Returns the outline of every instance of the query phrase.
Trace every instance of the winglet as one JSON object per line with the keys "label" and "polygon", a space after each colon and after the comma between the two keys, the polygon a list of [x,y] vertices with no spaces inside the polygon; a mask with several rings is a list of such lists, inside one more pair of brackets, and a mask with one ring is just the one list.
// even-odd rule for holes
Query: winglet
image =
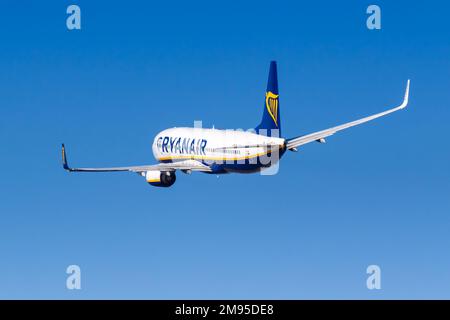
{"label": "winglet", "polygon": [[62,146],[62,158],[63,168],[68,171],[71,171],[71,169],[68,165],[67,158],[65,150],[65,147],[63,143]]}
{"label": "winglet", "polygon": [[407,84],[404,97],[403,103],[401,104],[400,108],[405,108],[407,106],[409,98],[410,79],[408,79],[407,82]]}

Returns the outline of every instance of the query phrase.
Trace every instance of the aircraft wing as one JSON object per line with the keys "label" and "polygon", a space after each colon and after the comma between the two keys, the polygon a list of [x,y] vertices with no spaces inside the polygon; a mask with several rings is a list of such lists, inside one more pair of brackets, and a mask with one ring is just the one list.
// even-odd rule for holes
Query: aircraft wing
{"label": "aircraft wing", "polygon": [[286,148],[290,150],[295,150],[296,147],[315,141],[321,142],[325,142],[324,138],[328,137],[334,134],[339,131],[361,124],[400,110],[406,107],[408,103],[409,95],[409,91],[410,81],[408,79],[403,102],[402,104],[396,107],[377,114],[372,115],[355,121],[349,122],[344,124],[320,131],[286,140]]}
{"label": "aircraft wing", "polygon": [[126,171],[139,173],[142,172],[154,170],[165,171],[188,170],[195,171],[211,172],[211,168],[198,161],[194,160],[187,160],[171,163],[161,163],[153,165],[134,166],[120,167],[91,168],[72,168],[68,166],[67,158],[64,144],[62,144],[62,155],[63,167],[66,171],[75,172],[115,172]]}

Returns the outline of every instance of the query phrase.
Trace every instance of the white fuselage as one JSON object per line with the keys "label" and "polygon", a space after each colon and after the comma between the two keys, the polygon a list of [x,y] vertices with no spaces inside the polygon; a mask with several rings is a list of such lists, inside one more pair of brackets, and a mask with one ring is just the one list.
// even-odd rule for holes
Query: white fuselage
{"label": "white fuselage", "polygon": [[[173,162],[190,159],[198,160],[209,165],[222,165],[223,168],[238,171],[255,170],[257,165],[250,166],[247,164],[257,164],[262,157],[267,156],[274,153],[274,150],[282,152],[285,144],[285,140],[281,138],[263,136],[250,132],[231,130],[208,129],[198,128],[171,128],[161,132],[155,137],[152,148],[155,159],[161,162]],[[271,159],[273,164],[278,160]]]}

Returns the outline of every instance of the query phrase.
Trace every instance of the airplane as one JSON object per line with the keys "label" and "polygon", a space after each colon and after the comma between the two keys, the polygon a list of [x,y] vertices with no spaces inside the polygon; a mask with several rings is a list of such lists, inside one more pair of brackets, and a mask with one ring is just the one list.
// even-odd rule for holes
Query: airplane
{"label": "airplane", "polygon": [[325,139],[340,131],[384,116],[405,108],[408,104],[410,80],[407,81],[403,102],[397,107],[357,120],[316,132],[287,139],[282,138],[277,71],[277,63],[271,60],[262,119],[259,125],[252,130],[245,131],[225,130],[210,128],[183,127],[166,129],[156,135],[152,145],[153,155],[159,163],[151,165],[97,168],[75,168],[69,167],[64,144],[62,144],[62,156],[63,168],[70,172],[118,172],[123,171],[134,172],[144,177],[150,185],[160,187],[170,187],[176,182],[176,170],[189,174],[195,171],[218,175],[229,173],[248,173],[261,172],[277,164],[286,151],[298,151],[298,148],[311,142],[325,143]]}

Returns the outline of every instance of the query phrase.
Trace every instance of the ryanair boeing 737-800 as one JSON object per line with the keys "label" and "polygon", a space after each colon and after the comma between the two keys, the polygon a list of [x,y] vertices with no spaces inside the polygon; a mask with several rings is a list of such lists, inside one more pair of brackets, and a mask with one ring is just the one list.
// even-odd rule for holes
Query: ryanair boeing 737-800
{"label": "ryanair boeing 737-800", "polygon": [[64,169],[71,172],[105,172],[126,171],[135,172],[146,178],[147,182],[153,186],[166,187],[173,185],[176,179],[175,171],[180,170],[185,173],[196,171],[214,174],[221,174],[233,172],[244,173],[260,172],[276,164],[287,150],[296,151],[298,147],[311,142],[317,142],[324,143],[326,138],[340,131],[375,119],[405,108],[408,102],[410,80],[408,80],[404,97],[402,104],[394,108],[354,121],[309,134],[287,139],[282,138],[276,61],[271,61],[262,119],[260,124],[252,131],[241,131],[195,128],[173,128],[162,131],[155,137],[152,147],[153,155],[159,163],[152,165],[99,168],[71,168],[68,164],[64,144],[62,146],[62,156]]}

